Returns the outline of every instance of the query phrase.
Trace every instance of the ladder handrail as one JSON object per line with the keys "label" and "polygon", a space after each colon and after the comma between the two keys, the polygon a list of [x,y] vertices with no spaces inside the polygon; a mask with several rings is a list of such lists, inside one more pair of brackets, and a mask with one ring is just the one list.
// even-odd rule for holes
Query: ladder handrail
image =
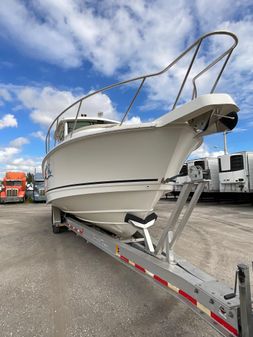
{"label": "ladder handrail", "polygon": [[[59,122],[59,118],[73,107],[79,103],[74,123],[75,126],[79,115],[80,109],[82,102],[90,97],[95,95],[109,90],[116,87],[140,80],[141,80],[141,84],[138,87],[121,121],[120,125],[124,122],[135,101],[141,90],[146,79],[164,74],[166,72],[171,68],[181,59],[195,47],[197,48],[194,53],[191,61],[181,85],[175,101],[173,105],[172,110],[174,110],[180,98],[185,85],[186,81],[191,70],[203,40],[210,36],[217,35],[224,35],[232,37],[234,41],[232,45],[224,52],[219,56],[217,57],[202,70],[192,79],[193,89],[192,99],[197,98],[197,93],[196,80],[225,57],[227,56],[210,92],[213,93],[231,55],[233,50],[238,43],[238,39],[236,35],[230,32],[226,31],[216,31],[205,34],[198,39],[192,44],[183,52],[167,66],[163,69],[161,71],[144,75],[112,84],[104,87],[80,98],[70,105],[59,114],[53,121],[49,127],[47,133],[45,142],[46,148],[46,154],[50,149],[50,134],[53,126]],[[73,128],[72,134],[74,130]]]}

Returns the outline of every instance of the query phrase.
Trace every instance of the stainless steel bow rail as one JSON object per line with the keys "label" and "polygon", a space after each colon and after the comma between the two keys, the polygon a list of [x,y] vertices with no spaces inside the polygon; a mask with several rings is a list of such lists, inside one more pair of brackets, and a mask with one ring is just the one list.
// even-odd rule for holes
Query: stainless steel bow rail
{"label": "stainless steel bow rail", "polygon": [[[180,236],[193,209],[205,185],[205,181],[198,181],[198,186],[180,222],[179,218],[194,183],[186,183],[178,199],[174,210],[171,214],[168,223],[163,232],[159,241],[155,242],[148,233],[148,225],[137,223],[135,227],[139,230],[139,235],[127,240],[122,240],[96,227],[65,214],[64,216],[58,208],[52,207],[52,222],[53,232],[58,233],[64,229],[69,229],[105,252],[131,269],[141,274],[174,296],[180,301],[184,303],[224,337],[253,337],[253,317],[250,286],[249,267],[240,263],[237,267],[235,287],[232,289],[173,253],[174,245]],[[131,219],[134,226],[135,220]]]}
{"label": "stainless steel bow rail", "polygon": [[211,86],[210,93],[214,92],[222,74],[232,53],[238,42],[237,36],[230,32],[224,31],[216,31],[214,32],[208,33],[202,36],[198,39],[175,59],[167,66],[162,70],[158,72],[144,75],[110,85],[89,94],[79,99],[62,111],[53,121],[48,130],[45,143],[46,147],[46,153],[50,150],[51,136],[50,138],[51,131],[58,125],[60,118],[72,108],[76,106],[77,108],[72,134],[75,129],[78,117],[80,113],[83,102],[89,98],[100,93],[103,93],[111,89],[134,82],[141,81],[134,95],[127,108],[121,121],[121,125],[124,122],[128,114],[132,108],[143,86],[147,79],[161,75],[167,72],[187,54],[193,51],[193,55],[186,71],[173,105],[172,110],[176,108],[181,96],[187,80],[197,56],[200,52],[200,48],[204,40],[211,36],[220,35],[231,37],[233,41],[232,45],[212,61],[192,78],[192,99],[196,98],[198,94],[196,82],[202,75],[212,68],[223,59],[222,65],[218,74]]}

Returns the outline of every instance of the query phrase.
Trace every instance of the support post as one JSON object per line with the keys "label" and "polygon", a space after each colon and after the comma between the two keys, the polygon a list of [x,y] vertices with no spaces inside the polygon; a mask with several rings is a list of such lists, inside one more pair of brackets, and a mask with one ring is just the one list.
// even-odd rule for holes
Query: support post
{"label": "support post", "polygon": [[164,248],[165,242],[169,232],[173,228],[177,227],[174,231],[173,236],[169,245],[171,250],[182,232],[195,206],[204,188],[206,181],[200,181],[194,193],[188,206],[180,223],[176,226],[176,224],[186,202],[191,190],[193,183],[188,183],[184,185],[177,202],[175,208],[170,217],[167,226],[165,227],[156,247],[155,252],[158,255],[162,250]]}
{"label": "support post", "polygon": [[172,247],[171,249],[171,243],[173,239],[173,231],[169,231],[168,234],[166,242],[166,259],[168,263],[172,264],[176,264],[176,263],[174,255],[174,251]]}
{"label": "support post", "polygon": [[252,310],[251,295],[250,286],[249,267],[243,264],[239,264],[238,267],[239,292],[240,296],[240,307],[241,329],[241,337],[252,337],[253,335],[253,321]]}
{"label": "support post", "polygon": [[194,193],[181,221],[174,232],[173,238],[170,244],[170,245],[171,250],[178,239],[182,232],[198,200],[204,188],[206,182],[205,181],[201,181],[198,185]]}
{"label": "support post", "polygon": [[156,246],[155,253],[158,254],[163,250],[166,238],[167,238],[168,233],[172,228],[173,226],[177,221],[186,202],[189,195],[191,191],[192,185],[191,183],[188,183],[184,185],[177,201],[174,209],[170,216],[167,226],[165,227],[161,236]]}

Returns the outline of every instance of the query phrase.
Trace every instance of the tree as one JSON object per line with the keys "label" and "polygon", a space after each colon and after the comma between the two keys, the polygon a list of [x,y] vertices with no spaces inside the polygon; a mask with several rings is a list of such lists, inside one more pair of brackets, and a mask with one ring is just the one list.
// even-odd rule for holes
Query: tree
{"label": "tree", "polygon": [[33,174],[29,172],[28,172],[26,176],[27,182],[29,184],[33,182],[34,174]]}

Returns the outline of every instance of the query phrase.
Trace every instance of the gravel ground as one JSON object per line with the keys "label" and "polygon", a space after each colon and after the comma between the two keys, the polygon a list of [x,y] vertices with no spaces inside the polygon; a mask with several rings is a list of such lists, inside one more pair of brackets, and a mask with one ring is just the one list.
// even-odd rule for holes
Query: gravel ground
{"label": "gravel ground", "polygon": [[[13,205],[0,205],[0,337],[27,337],[84,337],[88,336],[101,337],[159,336],[192,337],[219,336],[206,323],[196,316],[184,304],[180,303],[157,286],[104,253],[71,232],[65,232],[58,235],[52,234],[50,222],[50,208],[44,204],[31,204]],[[253,207],[249,205],[218,205],[214,203],[200,203],[196,208],[183,234],[176,246],[176,253],[220,280],[224,280],[228,285],[233,286],[235,267],[240,261],[250,265],[253,258]],[[175,205],[173,201],[161,200],[156,211],[160,217],[152,232],[153,236],[158,236],[165,224],[167,216]]]}

